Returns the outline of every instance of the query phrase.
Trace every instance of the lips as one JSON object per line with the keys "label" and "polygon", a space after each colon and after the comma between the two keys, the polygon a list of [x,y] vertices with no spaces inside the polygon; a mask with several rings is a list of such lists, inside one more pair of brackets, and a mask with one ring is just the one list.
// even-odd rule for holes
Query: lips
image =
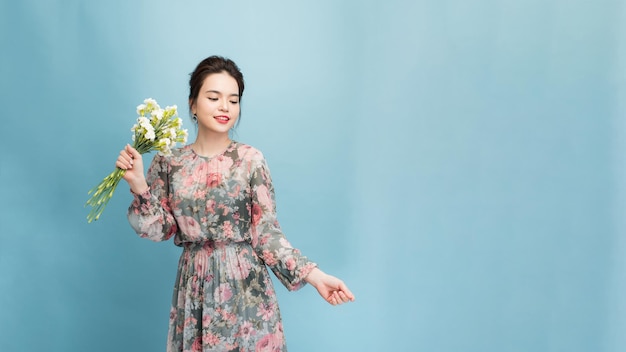
{"label": "lips", "polygon": [[229,117],[224,115],[219,115],[221,116],[215,116],[214,118],[218,123],[222,124],[226,124],[228,123],[230,119]]}

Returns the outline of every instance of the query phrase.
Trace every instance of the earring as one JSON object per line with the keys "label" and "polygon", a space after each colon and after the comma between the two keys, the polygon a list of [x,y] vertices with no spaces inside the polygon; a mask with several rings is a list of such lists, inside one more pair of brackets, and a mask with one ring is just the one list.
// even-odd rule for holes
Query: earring
{"label": "earring", "polygon": [[192,115],[192,119],[196,124],[197,122],[197,115],[195,114]]}

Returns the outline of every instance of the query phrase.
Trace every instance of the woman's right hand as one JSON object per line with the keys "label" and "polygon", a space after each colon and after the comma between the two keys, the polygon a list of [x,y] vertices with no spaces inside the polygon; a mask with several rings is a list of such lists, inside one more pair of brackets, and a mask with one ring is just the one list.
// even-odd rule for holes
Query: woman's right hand
{"label": "woman's right hand", "polygon": [[132,192],[136,194],[142,194],[149,188],[145,179],[143,163],[141,154],[134,148],[127,144],[125,148],[120,152],[115,165],[119,168],[126,171],[124,174],[123,179],[127,181]]}

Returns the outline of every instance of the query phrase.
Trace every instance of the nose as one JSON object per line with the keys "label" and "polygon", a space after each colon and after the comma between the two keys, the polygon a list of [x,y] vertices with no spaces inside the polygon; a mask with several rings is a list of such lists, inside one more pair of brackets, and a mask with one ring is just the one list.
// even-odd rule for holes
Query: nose
{"label": "nose", "polygon": [[228,99],[223,99],[219,108],[220,108],[221,111],[228,111]]}

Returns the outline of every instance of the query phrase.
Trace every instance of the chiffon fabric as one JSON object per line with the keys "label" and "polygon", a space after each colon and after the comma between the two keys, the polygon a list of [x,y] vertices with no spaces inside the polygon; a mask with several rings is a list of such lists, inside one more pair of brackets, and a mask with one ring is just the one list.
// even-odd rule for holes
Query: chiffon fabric
{"label": "chiffon fabric", "polygon": [[146,175],[149,189],[142,194],[136,194],[128,212],[129,223],[139,236],[155,241],[163,241],[172,238],[175,244],[183,248],[178,267],[170,313],[167,351],[287,351],[277,300],[267,267],[271,269],[281,283],[289,290],[297,290],[305,284],[304,279],[316,265],[291,246],[281,230],[276,217],[275,197],[268,166],[261,152],[248,145],[233,141],[223,152],[212,157],[206,157],[196,154],[190,145],[173,150],[170,155],[159,154],[155,155]]}

